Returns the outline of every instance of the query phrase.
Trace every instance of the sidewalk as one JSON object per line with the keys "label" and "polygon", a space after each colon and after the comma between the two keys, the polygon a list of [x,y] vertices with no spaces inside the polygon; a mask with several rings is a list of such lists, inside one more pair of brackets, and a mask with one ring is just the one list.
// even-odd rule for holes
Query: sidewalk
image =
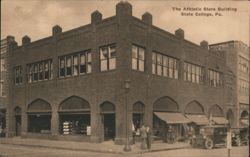
{"label": "sidewalk", "polygon": [[182,143],[168,144],[160,142],[156,142],[152,143],[152,148],[149,150],[141,150],[140,148],[140,144],[138,141],[135,145],[131,145],[132,152],[124,152],[123,150],[124,146],[122,145],[116,145],[111,141],[107,141],[100,143],[77,142],[67,141],[46,140],[40,139],[24,139],[17,137],[13,137],[15,138],[0,138],[0,143],[3,144],[19,145],[23,146],[40,147],[58,149],[63,149],[79,151],[101,152],[105,153],[124,154],[128,153],[139,154],[149,152],[164,151],[168,150],[177,149],[190,148],[189,144],[185,143]]}

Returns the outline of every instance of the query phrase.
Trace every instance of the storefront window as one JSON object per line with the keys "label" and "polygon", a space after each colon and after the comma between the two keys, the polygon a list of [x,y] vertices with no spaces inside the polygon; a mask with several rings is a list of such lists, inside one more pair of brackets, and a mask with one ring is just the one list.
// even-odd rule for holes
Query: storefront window
{"label": "storefront window", "polygon": [[90,127],[90,114],[71,114],[69,115],[65,114],[61,114],[60,117],[60,133],[66,135],[87,135],[87,127]]}
{"label": "storefront window", "polygon": [[46,115],[43,115],[38,114],[34,115],[28,115],[28,119],[29,123],[28,131],[34,133],[50,133],[51,127],[51,116],[50,114]]}
{"label": "storefront window", "polygon": [[89,131],[91,119],[90,112],[90,106],[88,102],[81,98],[76,96],[72,96],[64,100],[61,104],[59,110],[59,114],[60,124],[59,123],[60,130],[60,134],[67,135],[89,135],[91,134]]}

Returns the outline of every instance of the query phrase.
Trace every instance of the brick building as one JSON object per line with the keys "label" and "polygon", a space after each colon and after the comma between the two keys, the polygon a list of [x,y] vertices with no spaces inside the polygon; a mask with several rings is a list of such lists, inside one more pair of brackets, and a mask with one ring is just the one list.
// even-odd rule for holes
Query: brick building
{"label": "brick building", "polygon": [[249,126],[249,73],[250,75],[249,68],[249,61],[250,63],[249,56],[250,56],[249,47],[245,44],[240,41],[230,41],[226,42],[213,44],[209,46],[211,50],[215,50],[224,51],[225,53],[225,60],[227,69],[225,72],[226,79],[225,86],[225,104],[229,110],[228,111],[227,115],[228,119],[235,119],[234,123],[235,122],[234,126],[238,127],[245,126],[245,125]]}
{"label": "brick building", "polygon": [[6,107],[8,104],[8,86],[9,88],[8,81],[9,81],[8,74],[8,70],[7,72],[8,66],[8,60],[9,44],[14,41],[14,38],[12,36],[8,36],[6,39],[2,39],[1,42],[0,60],[0,131],[0,136],[4,136],[5,135],[6,123]]}
{"label": "brick building", "polygon": [[225,117],[228,109],[224,99],[224,74],[226,70],[225,51],[210,51],[207,41],[203,41],[198,45],[186,40],[183,29],[177,30],[172,34],[153,25],[153,19],[151,14],[147,12],[143,14],[141,19],[132,16],[132,6],[127,2],[121,2],[116,5],[116,15],[102,20],[102,14],[96,11],[91,14],[91,23],[69,31],[63,32],[60,26],[54,26],[52,30],[52,36],[34,42],[27,36],[23,37],[21,47],[15,41],[11,43],[10,64],[10,95],[7,116],[8,114],[8,136],[37,137],[43,138],[100,142],[107,139],[114,139],[115,143],[122,144],[126,140],[126,128],[131,137],[132,122],[137,129],[143,122],[153,128],[154,135],[161,137],[163,133],[162,122],[175,127],[178,138],[184,135],[186,123],[193,122],[198,125],[207,125],[210,119],[219,124],[227,124]]}

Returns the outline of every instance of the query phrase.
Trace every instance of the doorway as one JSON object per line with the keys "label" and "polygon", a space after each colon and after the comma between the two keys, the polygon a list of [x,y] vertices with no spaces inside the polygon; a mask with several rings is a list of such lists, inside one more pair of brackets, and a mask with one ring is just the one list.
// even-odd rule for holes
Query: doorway
{"label": "doorway", "polygon": [[103,114],[103,118],[104,130],[104,139],[105,141],[110,140],[114,140],[116,131],[114,130],[116,129],[115,124],[115,114]]}
{"label": "doorway", "polygon": [[16,120],[15,126],[16,124],[15,128],[16,126],[16,136],[20,136],[21,134],[21,117],[22,116],[18,115],[16,116],[15,117],[15,122]]}

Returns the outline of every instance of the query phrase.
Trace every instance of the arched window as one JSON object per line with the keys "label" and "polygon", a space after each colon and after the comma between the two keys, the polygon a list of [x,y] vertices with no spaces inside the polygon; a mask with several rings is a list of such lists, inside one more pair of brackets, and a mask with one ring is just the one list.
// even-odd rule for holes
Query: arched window
{"label": "arched window", "polygon": [[204,114],[204,109],[202,105],[198,102],[197,101],[193,101],[189,103],[186,105],[185,112],[185,114]]}
{"label": "arched window", "polygon": [[155,111],[164,112],[178,112],[179,108],[178,104],[172,99],[169,97],[163,97],[159,99],[154,103],[153,107],[154,113]]}
{"label": "arched window", "polygon": [[185,116],[197,125],[207,125],[209,123],[208,119],[205,114],[204,112],[204,108],[203,107],[198,101],[194,100],[192,101],[186,105],[184,113],[185,113]]}
{"label": "arched window", "polygon": [[247,111],[243,111],[241,114],[241,118],[244,119],[248,119],[249,117],[249,113]]}
{"label": "arched window", "polygon": [[208,115],[209,113],[209,118],[211,123],[212,121],[212,124],[216,124],[223,125],[230,123],[229,122],[224,116],[222,108],[218,105],[213,105],[209,110]]}
{"label": "arched window", "polygon": [[223,111],[220,106],[216,105],[213,105],[209,110],[209,116],[219,117],[223,117]]}
{"label": "arched window", "polygon": [[90,128],[91,115],[90,110],[90,104],[85,100],[84,99],[77,96],[71,96],[60,103],[59,108],[60,131],[61,134],[68,135],[89,135],[91,134],[88,128]]}
{"label": "arched window", "polygon": [[38,133],[52,133],[50,132],[51,128],[51,105],[46,101],[41,99],[37,99],[28,105],[27,114],[28,112],[28,130],[29,132]]}
{"label": "arched window", "polygon": [[112,103],[108,102],[105,102],[100,105],[101,111],[101,113],[115,113],[115,107]]}

